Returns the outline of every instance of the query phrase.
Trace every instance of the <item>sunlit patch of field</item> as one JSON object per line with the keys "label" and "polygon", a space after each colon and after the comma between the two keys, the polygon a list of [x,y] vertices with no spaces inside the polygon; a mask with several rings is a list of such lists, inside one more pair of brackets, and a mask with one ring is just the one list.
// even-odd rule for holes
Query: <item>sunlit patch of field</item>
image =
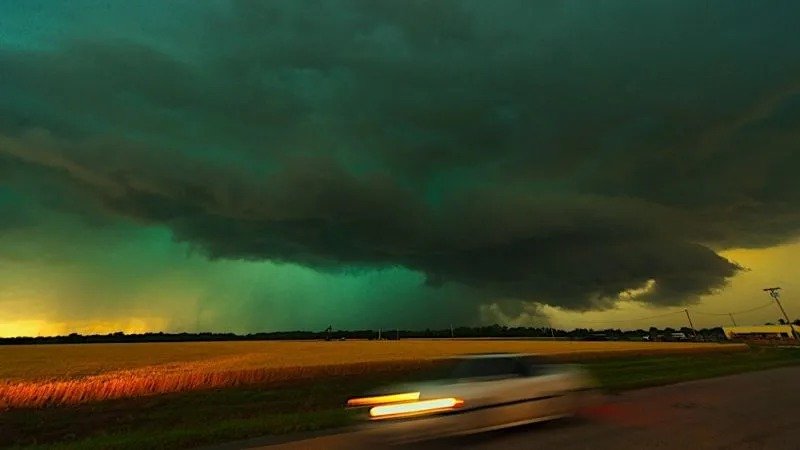
{"label": "sunlit patch of field", "polygon": [[0,409],[83,403],[103,400],[253,384],[275,383],[334,375],[345,375],[426,365],[439,358],[469,353],[496,352],[519,352],[552,355],[600,355],[676,353],[741,350],[741,346],[698,343],[589,342],[510,340],[403,340],[399,341],[266,341],[244,342],[170,343],[10,346],[0,347]]}

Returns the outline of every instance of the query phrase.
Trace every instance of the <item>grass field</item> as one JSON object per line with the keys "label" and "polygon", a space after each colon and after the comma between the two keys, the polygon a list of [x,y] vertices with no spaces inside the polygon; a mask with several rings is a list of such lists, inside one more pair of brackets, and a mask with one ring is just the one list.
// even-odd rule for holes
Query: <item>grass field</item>
{"label": "grass field", "polygon": [[628,354],[651,355],[662,353],[724,351],[738,350],[744,347],[717,344],[508,340],[404,340],[400,341],[293,341],[114,344],[14,346],[0,347],[0,409],[25,408],[84,403],[123,398],[256,384],[265,384],[329,376],[352,375],[380,371],[394,371],[404,368],[418,368],[438,358],[468,353],[491,352],[523,352],[576,357],[603,356]]}
{"label": "grass field", "polygon": [[[105,401],[96,403],[37,409],[17,409],[0,413],[0,448],[8,447],[29,450],[119,450],[176,449],[266,435],[308,431],[349,425],[353,419],[342,406],[347,398],[382,385],[434,376],[440,367],[434,364],[413,368],[397,365],[394,371],[372,372],[343,376],[322,376],[318,378],[265,385],[255,385]],[[747,371],[800,364],[800,349],[756,349],[746,351],[684,355],[616,356],[586,360],[584,365],[606,389],[616,391]]]}
{"label": "grass field", "polygon": [[56,345],[0,346],[0,380],[30,380],[78,378],[118,371],[153,368],[161,373],[190,369],[208,371],[235,369],[254,369],[340,365],[345,364],[430,359],[469,353],[494,352],[521,352],[554,354],[640,352],[646,354],[700,350],[730,349],[729,344],[686,343],[608,342],[513,340],[457,340],[350,341],[269,341],[111,344],[78,344]]}

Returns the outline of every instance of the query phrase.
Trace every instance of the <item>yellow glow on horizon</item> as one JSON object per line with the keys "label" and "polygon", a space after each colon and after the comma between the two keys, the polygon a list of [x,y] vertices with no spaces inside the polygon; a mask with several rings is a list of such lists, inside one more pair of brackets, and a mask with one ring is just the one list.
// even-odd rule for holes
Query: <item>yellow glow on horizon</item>
{"label": "yellow glow on horizon", "polygon": [[44,320],[18,320],[10,322],[0,322],[0,337],[38,336],[44,336],[61,334],[63,324],[52,323]]}
{"label": "yellow glow on horizon", "polygon": [[125,319],[96,321],[66,322],[55,322],[42,319],[20,320],[5,322],[0,322],[0,337],[18,337],[22,336],[29,337],[65,335],[72,333],[77,333],[85,335],[96,334],[107,334],[121,331],[127,334],[164,331],[169,322],[165,318],[150,317],[144,318],[134,317]]}
{"label": "yellow glow on horizon", "polygon": [[162,331],[168,322],[162,318],[130,318],[126,320],[116,320],[100,321],[84,324],[75,328],[75,332],[82,334],[106,334],[121,331],[127,334],[132,334],[158,331]]}

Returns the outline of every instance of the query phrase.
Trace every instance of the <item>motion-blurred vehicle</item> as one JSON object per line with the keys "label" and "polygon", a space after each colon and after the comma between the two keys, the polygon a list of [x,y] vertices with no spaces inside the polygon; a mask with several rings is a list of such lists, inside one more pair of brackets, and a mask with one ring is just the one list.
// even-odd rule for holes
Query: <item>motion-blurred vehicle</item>
{"label": "motion-blurred vehicle", "polygon": [[546,363],[535,355],[519,354],[484,354],[458,357],[449,376],[443,379],[392,388],[349,400],[348,408],[362,408],[364,420],[370,422],[363,427],[362,436],[369,441],[393,444],[400,444],[434,438],[480,432],[570,416],[582,407],[587,406],[599,398],[595,383],[581,367],[575,365]]}

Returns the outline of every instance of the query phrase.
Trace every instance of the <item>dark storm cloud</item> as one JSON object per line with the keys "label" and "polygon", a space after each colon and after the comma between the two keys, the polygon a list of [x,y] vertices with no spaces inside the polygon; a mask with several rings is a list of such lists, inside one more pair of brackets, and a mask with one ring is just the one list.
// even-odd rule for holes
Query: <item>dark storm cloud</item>
{"label": "dark storm cloud", "polygon": [[214,258],[290,261],[318,268],[402,266],[425,273],[430,286],[456,282],[470,287],[477,297],[532,300],[579,309],[609,306],[620,293],[655,281],[655,289],[642,299],[659,304],[680,304],[722,287],[740,268],[714,253],[724,247],[773,245],[800,232],[800,183],[796,182],[800,117],[800,42],[794,30],[800,9],[793,1],[763,7],[751,2],[403,2],[235,2],[212,15],[185,40],[154,47],[153,38],[80,36],[50,48],[1,47],[0,52],[0,129],[0,164],[53,173],[102,212],[168,226],[178,239],[192,243]]}

